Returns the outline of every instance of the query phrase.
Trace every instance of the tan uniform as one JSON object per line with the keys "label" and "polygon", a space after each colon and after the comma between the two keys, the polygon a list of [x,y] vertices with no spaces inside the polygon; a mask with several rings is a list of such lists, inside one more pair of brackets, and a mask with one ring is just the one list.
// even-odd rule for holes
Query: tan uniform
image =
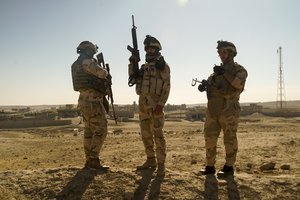
{"label": "tan uniform", "polygon": [[216,151],[217,141],[221,130],[223,130],[224,136],[224,142],[226,154],[226,165],[233,166],[236,160],[236,156],[238,148],[237,133],[239,113],[240,111],[239,100],[240,94],[243,90],[247,76],[247,71],[240,65],[236,63],[225,64],[224,67],[225,71],[235,77],[233,81],[229,82],[223,75],[219,75],[213,74],[208,78],[208,85],[207,90],[208,102],[207,106],[208,106],[206,117],[206,121],[204,127],[204,133],[206,148],[206,166],[214,166],[216,158]]}
{"label": "tan uniform", "polygon": [[[79,108],[83,118],[85,127],[84,128],[84,149],[87,161],[91,158],[98,158],[100,151],[102,147],[107,134],[107,121],[104,107],[103,102],[105,88],[92,87],[88,85],[89,83],[83,82],[86,80],[91,80],[96,79],[95,84],[98,81],[104,81],[107,75],[107,71],[99,66],[95,59],[78,59],[72,66],[73,79],[74,86],[76,84],[74,81],[78,79],[77,85],[80,85],[76,87],[80,93],[78,101],[78,108]],[[74,71],[77,70],[81,72],[77,79]],[[84,77],[87,76],[87,78]]]}
{"label": "tan uniform", "polygon": [[137,80],[136,88],[136,92],[139,96],[139,115],[142,139],[144,144],[146,154],[148,158],[157,158],[157,163],[164,163],[166,158],[166,142],[163,133],[164,119],[164,115],[163,111],[160,115],[155,115],[153,112],[157,105],[164,106],[167,101],[169,95],[170,89],[170,68],[166,63],[163,70],[156,69],[154,62],[150,62],[145,64],[141,66],[141,71],[143,71],[143,77]]}

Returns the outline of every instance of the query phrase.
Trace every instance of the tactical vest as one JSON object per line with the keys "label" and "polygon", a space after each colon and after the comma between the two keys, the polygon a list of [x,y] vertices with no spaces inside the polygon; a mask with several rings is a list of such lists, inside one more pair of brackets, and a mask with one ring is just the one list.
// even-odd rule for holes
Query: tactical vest
{"label": "tactical vest", "polygon": [[72,72],[73,89],[76,91],[79,91],[85,89],[93,89],[103,94],[104,95],[106,95],[107,91],[107,84],[105,80],[106,79],[101,79],[87,73],[83,70],[83,66],[82,63],[83,59],[77,59],[73,64],[71,68]]}
{"label": "tactical vest", "polygon": [[[218,75],[214,74],[208,79],[209,83],[209,87],[208,89],[210,97],[214,97],[222,96],[228,99],[237,99],[238,101],[241,91],[242,93],[243,89],[237,89],[232,86],[225,78],[223,75]],[[228,65],[224,65],[226,72],[234,76],[240,71],[243,70],[245,70],[242,66],[236,63]]]}
{"label": "tactical vest", "polygon": [[137,94],[150,95],[156,95],[161,96],[161,95],[163,88],[164,81],[163,80],[160,73],[160,70],[155,67],[155,62],[149,62],[151,63],[147,63],[141,66],[142,75],[142,79],[137,82],[136,89]]}

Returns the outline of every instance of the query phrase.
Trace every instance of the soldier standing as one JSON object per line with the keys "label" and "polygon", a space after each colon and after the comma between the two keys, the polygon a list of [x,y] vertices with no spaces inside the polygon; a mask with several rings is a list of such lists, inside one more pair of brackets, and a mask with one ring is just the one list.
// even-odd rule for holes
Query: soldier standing
{"label": "soldier standing", "polygon": [[214,73],[206,80],[202,81],[198,88],[201,93],[206,90],[208,99],[207,108],[206,119],[204,127],[204,132],[206,152],[206,167],[200,171],[202,175],[215,174],[215,168],[217,141],[221,130],[223,130],[226,155],[224,167],[216,174],[219,176],[234,175],[234,169],[233,167],[235,163],[238,147],[237,135],[238,121],[240,109],[239,101],[240,95],[244,88],[247,76],[247,72],[245,68],[234,61],[234,57],[236,56],[237,52],[235,45],[233,43],[226,41],[218,41],[217,50],[219,56],[222,62],[220,66],[215,66],[213,69]]}
{"label": "soldier standing", "polygon": [[[168,98],[170,90],[170,69],[160,52],[161,48],[160,42],[154,37],[147,35],[144,41],[144,49],[146,52],[146,63],[142,65],[139,71],[139,75],[136,79],[136,92],[139,97],[139,116],[142,140],[144,145],[147,158],[144,164],[137,167],[137,170],[141,170],[150,168],[154,169],[158,166],[157,173],[159,175],[164,175],[165,171],[166,147],[166,142],[163,134],[164,116],[163,108]],[[131,76],[133,72],[131,70],[134,63],[139,61],[136,56],[132,55],[129,59],[130,62],[129,67],[129,76]]]}
{"label": "soldier standing", "polygon": [[78,101],[78,107],[82,115],[84,123],[84,149],[86,160],[85,167],[96,169],[108,170],[109,166],[104,166],[100,164],[99,154],[107,134],[107,122],[104,104],[106,100],[105,96],[107,93],[106,79],[108,72],[103,68],[98,65],[97,60],[93,57],[99,47],[88,41],[82,41],[77,48],[77,52],[79,55],[78,59],[72,64],[72,75],[73,87],[75,91],[79,91],[80,93]]}

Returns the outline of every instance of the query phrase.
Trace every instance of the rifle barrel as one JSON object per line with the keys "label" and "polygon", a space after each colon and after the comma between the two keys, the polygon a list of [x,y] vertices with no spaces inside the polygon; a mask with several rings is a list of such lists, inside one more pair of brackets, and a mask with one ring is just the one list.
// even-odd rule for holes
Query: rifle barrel
{"label": "rifle barrel", "polygon": [[133,28],[136,28],[134,22],[134,15],[132,15]]}

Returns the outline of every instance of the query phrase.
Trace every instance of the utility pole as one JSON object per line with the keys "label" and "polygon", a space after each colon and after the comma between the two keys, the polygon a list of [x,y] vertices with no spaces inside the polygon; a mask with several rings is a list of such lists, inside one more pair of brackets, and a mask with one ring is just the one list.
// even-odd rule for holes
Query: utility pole
{"label": "utility pole", "polygon": [[282,49],[281,45],[277,51],[277,52],[279,55],[279,70],[278,77],[277,94],[277,100],[276,105],[277,109],[283,110],[281,109],[286,108],[285,91],[284,83],[283,70],[282,53]]}

